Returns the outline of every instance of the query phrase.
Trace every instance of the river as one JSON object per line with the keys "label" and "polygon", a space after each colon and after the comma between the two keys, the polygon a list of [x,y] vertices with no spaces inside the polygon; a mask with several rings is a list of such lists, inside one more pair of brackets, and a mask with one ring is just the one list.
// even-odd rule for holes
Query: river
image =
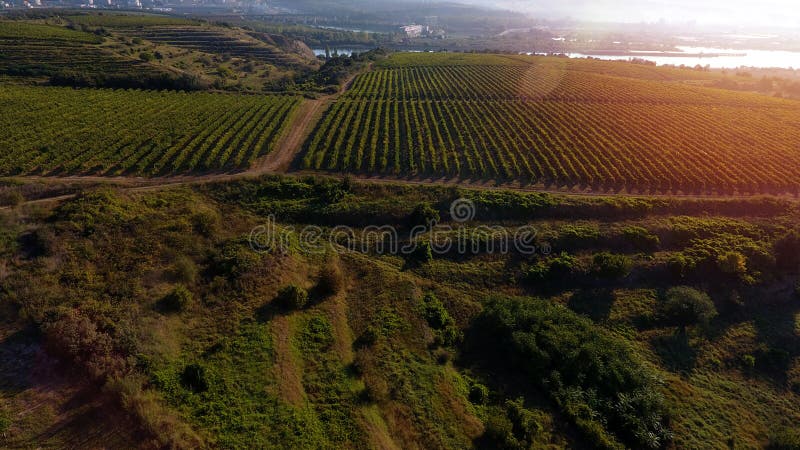
{"label": "river", "polygon": [[698,65],[721,69],[727,68],[732,69],[742,67],[800,69],[800,52],[796,52],[765,50],[739,50],[701,47],[682,47],[677,48],[682,52],[691,56],[680,56],[679,52],[666,53],[662,56],[656,56],[656,52],[642,52],[640,57],[635,51],[625,55],[594,54],[588,53],[569,53],[569,57],[580,58],[591,57],[606,60],[628,60],[634,58],[638,58],[654,62],[658,65],[673,65],[678,66],[682,65],[693,67]]}

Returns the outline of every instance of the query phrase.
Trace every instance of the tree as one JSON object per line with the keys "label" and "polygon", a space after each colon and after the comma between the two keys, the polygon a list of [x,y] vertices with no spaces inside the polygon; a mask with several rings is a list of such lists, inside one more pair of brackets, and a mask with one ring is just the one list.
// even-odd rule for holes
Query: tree
{"label": "tree", "polygon": [[719,268],[723,273],[740,277],[747,273],[747,258],[739,252],[727,252],[717,257],[717,264]]}
{"label": "tree", "polygon": [[705,293],[689,287],[682,286],[669,289],[666,293],[660,306],[660,310],[662,317],[668,321],[680,327],[682,332],[685,332],[685,328],[690,325],[706,323],[712,319],[717,315],[716,309],[709,296]]}
{"label": "tree", "polygon": [[434,223],[438,223],[440,219],[439,212],[428,203],[420,203],[414,210],[410,216],[409,220],[410,220],[412,226],[416,226],[421,225],[427,227]]}

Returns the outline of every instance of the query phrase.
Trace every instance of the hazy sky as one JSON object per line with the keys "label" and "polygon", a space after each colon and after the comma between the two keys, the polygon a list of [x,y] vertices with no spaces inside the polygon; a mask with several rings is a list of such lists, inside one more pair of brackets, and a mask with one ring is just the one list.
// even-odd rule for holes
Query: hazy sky
{"label": "hazy sky", "polygon": [[467,0],[472,3],[500,6],[551,18],[571,17],[582,20],[625,22],[657,21],[662,18],[673,23],[685,23],[694,20],[701,24],[771,25],[800,27],[800,0],[494,0]]}

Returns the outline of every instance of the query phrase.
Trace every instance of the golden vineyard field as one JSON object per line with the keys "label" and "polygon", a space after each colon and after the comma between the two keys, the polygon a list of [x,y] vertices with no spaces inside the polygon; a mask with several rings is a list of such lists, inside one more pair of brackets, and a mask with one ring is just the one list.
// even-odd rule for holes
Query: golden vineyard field
{"label": "golden vineyard field", "polygon": [[355,80],[349,92],[332,106],[307,143],[301,166],[311,169],[402,176],[439,176],[463,179],[492,179],[567,187],[677,193],[796,193],[800,184],[800,102],[709,88],[701,84],[713,78],[712,74],[679,69],[638,66],[633,64],[518,56],[422,54],[397,54]]}

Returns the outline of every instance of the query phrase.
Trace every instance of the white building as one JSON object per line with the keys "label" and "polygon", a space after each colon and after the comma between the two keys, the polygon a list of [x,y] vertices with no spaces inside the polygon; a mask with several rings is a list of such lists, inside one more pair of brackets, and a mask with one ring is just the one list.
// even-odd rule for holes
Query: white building
{"label": "white building", "polygon": [[421,25],[411,24],[413,25],[409,25],[401,27],[407,37],[412,38],[416,38],[421,36],[425,28]]}

